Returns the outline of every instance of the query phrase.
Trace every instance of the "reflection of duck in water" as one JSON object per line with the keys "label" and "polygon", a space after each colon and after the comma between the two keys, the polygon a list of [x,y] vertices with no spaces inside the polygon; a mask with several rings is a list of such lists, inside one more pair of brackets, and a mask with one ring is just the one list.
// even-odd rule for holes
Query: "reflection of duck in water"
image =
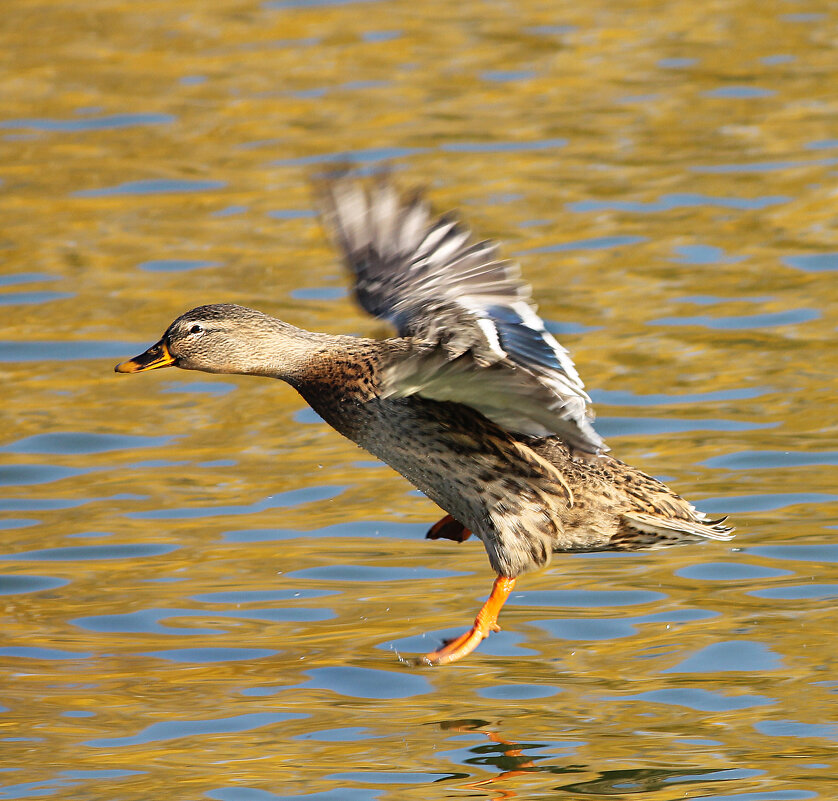
{"label": "reflection of duck in water", "polygon": [[138,372],[172,365],[205,372],[253,374],[283,379],[293,386],[328,424],[393,467],[448,513],[428,534],[461,541],[473,532],[484,544],[497,579],[471,630],[423,658],[429,664],[448,664],[470,653],[497,625],[497,616],[520,574],[546,565],[554,552],[649,549],[705,539],[728,540],[730,528],[709,519],[659,481],[611,457],[589,419],[589,398],[567,352],[547,331],[514,264],[498,260],[495,242],[472,242],[469,230],[451,216],[433,219],[421,195],[403,198],[384,180],[368,190],[344,178],[324,187],[323,214],[355,278],[355,295],[365,310],[394,324],[400,337],[382,341],[309,332],[245,307],[223,304],[198,307],[178,318],[150,350],[115,367],[118,373]]}
{"label": "reflection of duck in water", "polygon": [[[457,769],[470,771],[475,780],[456,785],[459,790],[480,790],[487,794],[479,796],[496,800],[520,798],[519,791],[499,784],[517,784],[526,797],[578,798],[601,797],[626,798],[626,789],[647,794],[672,788],[675,783],[695,781],[696,777],[717,773],[713,768],[653,767],[603,769],[583,763],[576,751],[579,742],[554,740],[519,743],[506,739],[506,735],[494,729],[503,727],[504,721],[491,722],[475,719],[440,721],[440,728],[445,732],[458,732],[484,735],[490,742],[481,742],[467,749],[469,757],[459,757]],[[513,782],[519,776],[529,776],[527,782]],[[478,772],[489,773],[499,771],[484,778],[477,778]],[[544,796],[547,782],[553,794]],[[556,754],[557,747],[566,753]],[[557,786],[553,782],[557,779],[561,782]],[[546,748],[546,753],[537,753]]]}
{"label": "reflection of duck in water", "polygon": [[[488,721],[472,720],[444,721],[440,727],[445,731],[483,734],[491,741],[491,745],[481,744],[469,750],[477,756],[464,761],[469,766],[478,765],[485,770],[498,769],[498,774],[459,785],[459,789],[488,789],[494,799],[515,799],[519,797],[515,790],[492,786],[497,783],[507,781],[522,775],[538,772],[542,769],[537,767],[531,757],[524,753],[524,746],[505,739],[502,735],[491,730]],[[544,748],[542,744],[531,745],[527,748]]]}

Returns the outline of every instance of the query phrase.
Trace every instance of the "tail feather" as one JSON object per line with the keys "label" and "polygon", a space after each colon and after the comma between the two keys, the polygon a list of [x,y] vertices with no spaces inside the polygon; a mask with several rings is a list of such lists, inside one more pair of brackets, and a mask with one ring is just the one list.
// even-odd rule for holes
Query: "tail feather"
{"label": "tail feather", "polygon": [[733,538],[731,527],[723,525],[724,517],[717,520],[708,520],[697,517],[692,520],[680,518],[669,518],[637,511],[626,513],[621,517],[627,526],[642,535],[658,536],[663,540],[667,542],[683,538],[686,542],[695,538],[727,541]]}

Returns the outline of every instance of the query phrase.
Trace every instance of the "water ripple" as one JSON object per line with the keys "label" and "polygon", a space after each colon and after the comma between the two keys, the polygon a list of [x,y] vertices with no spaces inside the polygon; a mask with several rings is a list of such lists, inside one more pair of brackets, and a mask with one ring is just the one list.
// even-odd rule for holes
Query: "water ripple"
{"label": "water ripple", "polygon": [[651,202],[627,201],[607,201],[587,200],[568,203],[565,208],[574,212],[619,211],[637,213],[656,213],[681,208],[699,207],[722,208],[741,210],[759,210],[792,201],[792,197],[780,195],[750,198],[734,197],[718,197],[695,193],[671,193],[666,194]]}
{"label": "water ripple", "polygon": [[713,317],[706,315],[670,317],[659,318],[649,321],[649,325],[672,326],[698,326],[718,330],[754,330],[764,328],[801,324],[822,318],[821,312],[814,309],[793,309],[780,312],[764,313],[753,315],[739,315],[727,317]]}
{"label": "water ripple", "polygon": [[23,283],[46,282],[50,282],[60,280],[59,276],[42,273],[26,272],[24,273],[9,273],[4,275],[0,275],[0,286],[9,286],[18,285]]}
{"label": "water ripple", "polygon": [[831,466],[838,465],[838,451],[824,451],[820,452],[802,451],[749,450],[720,455],[706,460],[701,464],[714,469],[741,470],[769,469],[827,465]]}
{"label": "water ripple", "polygon": [[53,660],[75,660],[88,659],[94,655],[89,652],[68,651],[54,648],[16,646],[8,646],[6,647],[0,647],[0,656],[4,656],[12,658],[55,661]]}
{"label": "water ripple", "polygon": [[35,454],[95,454],[113,451],[144,448],[161,447],[173,442],[176,438],[172,436],[144,436],[124,434],[99,434],[81,431],[60,431],[29,436],[0,447],[0,453]]}
{"label": "water ripple", "polygon": [[811,583],[780,586],[750,591],[749,595],[760,598],[795,601],[804,600],[838,599],[838,584],[825,584]]}
{"label": "water ripple", "polygon": [[0,559],[8,561],[64,561],[136,559],[163,555],[171,553],[181,547],[176,544],[154,543],[136,543],[129,544],[90,545],[41,549],[11,554],[0,554]]}
{"label": "water ripple", "polygon": [[[798,505],[813,505],[838,501],[838,496],[825,493],[801,493],[774,493],[766,494],[756,493],[748,495],[730,496],[702,499],[702,507],[713,508],[716,513],[731,515],[741,513],[772,511]],[[753,549],[748,549],[748,553],[760,553]]]}
{"label": "water ripple", "polygon": [[394,672],[348,666],[332,666],[313,669],[308,672],[309,680],[300,687],[328,690],[337,694],[353,698],[382,699],[410,698],[432,692],[432,688],[427,679],[418,673]]}
{"label": "water ripple", "polygon": [[17,464],[0,466],[0,486],[17,486],[46,484],[92,472],[92,468],[74,468],[55,465],[28,465]]}
{"label": "water ripple", "polygon": [[374,582],[409,581],[421,579],[437,579],[468,575],[464,572],[418,567],[402,567],[394,566],[378,567],[363,565],[353,565],[344,563],[303,569],[287,573],[284,578],[326,581],[353,582],[369,583]]}
{"label": "water ripple", "polygon": [[126,182],[113,186],[73,191],[70,196],[76,198],[93,198],[127,196],[140,196],[162,194],[173,194],[199,192],[220,189],[226,187],[226,182],[214,180],[180,179],[146,179]]}
{"label": "water ripple", "polygon": [[[825,542],[811,545],[772,545],[748,547],[745,552],[754,555],[776,559],[793,560],[822,563],[838,563],[838,544]],[[833,500],[838,500],[838,496],[831,496]]]}
{"label": "water ripple", "polygon": [[207,616],[204,612],[197,610],[170,608],[155,608],[120,614],[100,615],[76,618],[69,621],[73,624],[88,631],[125,634],[155,634],[167,636],[194,636],[227,633],[221,629],[177,627],[162,625],[159,620],[172,617]]}
{"label": "water ripple", "polygon": [[508,605],[535,607],[592,608],[618,607],[647,604],[667,599],[665,593],[641,590],[597,591],[575,590],[536,590],[523,593],[515,593],[509,598]]}
{"label": "water ripple", "polygon": [[673,249],[677,255],[676,261],[683,264],[696,265],[709,265],[727,263],[735,263],[742,260],[742,256],[731,256],[722,248],[704,244],[697,243],[688,245],[678,245]]}
{"label": "water ripple", "polygon": [[96,117],[84,117],[73,119],[35,118],[23,118],[0,121],[0,129],[22,130],[27,129],[51,132],[78,132],[119,129],[145,125],[172,124],[177,119],[173,115],[162,113],[123,113]]}
{"label": "water ripple", "polygon": [[147,272],[160,273],[178,273],[218,266],[219,262],[196,259],[178,259],[171,258],[167,259],[158,259],[141,262],[138,266],[139,269]]}
{"label": "water ripple", "polygon": [[682,673],[700,673],[713,674],[717,672],[750,672],[754,673],[771,672],[784,669],[782,658],[763,643],[744,640],[731,640],[711,644],[692,655],[677,665],[663,670],[663,674]]}
{"label": "water ripple", "polygon": [[538,254],[546,254],[550,253],[595,250],[604,250],[642,243],[648,239],[644,236],[630,235],[616,236],[597,237],[560,243],[552,245],[547,245],[519,251],[519,255]]}
{"label": "water ripple", "polygon": [[705,562],[684,567],[675,571],[676,575],[692,580],[705,581],[722,581],[726,582],[773,578],[792,575],[792,571],[770,568],[752,564],[728,562]]}
{"label": "water ripple", "polygon": [[0,362],[24,362],[67,361],[97,359],[113,359],[124,358],[126,353],[136,352],[147,347],[147,343],[125,342],[106,340],[69,341],[65,340],[53,341],[12,341],[0,341]]}
{"label": "water ripple", "polygon": [[355,726],[326,729],[321,729],[308,732],[297,736],[293,739],[305,741],[326,742],[358,742],[366,740],[379,739],[381,736],[364,727]]}
{"label": "water ripple", "polygon": [[0,595],[11,595],[45,591],[65,586],[69,583],[68,579],[49,576],[29,575],[16,575],[0,574]]}
{"label": "water ripple", "polygon": [[239,715],[227,718],[192,720],[172,720],[152,724],[135,735],[128,737],[107,738],[88,740],[82,744],[96,748],[115,748],[138,745],[154,742],[160,742],[198,736],[203,737],[207,735],[239,733],[307,717],[305,714],[260,712]]}
{"label": "water ripple", "polygon": [[40,524],[39,520],[24,518],[2,518],[0,521],[0,530],[7,530],[31,527]]}
{"label": "water ripple", "polygon": [[619,406],[644,406],[655,407],[663,405],[689,404],[741,400],[748,400],[760,397],[772,392],[774,388],[758,386],[682,394],[666,394],[660,393],[640,395],[628,390],[612,390],[592,389],[589,393],[595,404],[605,404]]}
{"label": "water ripple", "polygon": [[170,618],[191,617],[240,619],[282,623],[291,622],[321,622],[334,618],[336,614],[332,610],[295,607],[288,608],[266,608],[247,610],[214,610],[210,611],[182,608],[152,608],[129,613],[102,615],[77,618],[70,621],[75,625],[87,630],[99,632],[127,634],[157,634],[171,636],[200,636],[230,633],[225,629],[216,628],[178,627],[164,625],[161,621]]}
{"label": "water ripple", "polygon": [[755,173],[771,172],[794,169],[810,169],[820,167],[829,167],[838,165],[838,158],[824,158],[824,159],[768,161],[761,162],[735,163],[715,165],[699,165],[691,167],[692,171],[697,173],[714,174]]}
{"label": "water ripple", "polygon": [[307,588],[303,589],[287,589],[261,590],[243,590],[223,591],[196,595],[192,597],[192,601],[215,604],[228,604],[237,606],[248,603],[264,603],[268,602],[319,598],[332,596],[337,593],[328,590]]}
{"label": "water ripple", "polygon": [[[328,790],[320,792],[308,792],[298,795],[283,794],[279,795],[261,789],[237,786],[229,788],[222,788],[207,792],[206,796],[214,801],[297,801],[297,799],[308,801],[380,801],[382,790],[370,788],[347,787],[343,786],[336,790]],[[378,0],[340,0],[340,2],[370,2]]]}
{"label": "water ripple", "polygon": [[17,292],[0,294],[0,306],[23,305],[33,305],[46,303],[75,297],[73,293],[49,291],[31,291],[27,292]]}
{"label": "water ripple", "polygon": [[807,272],[817,272],[838,271],[838,252],[828,252],[826,253],[820,253],[791,256],[784,259],[784,263],[791,267]]}
{"label": "water ripple", "polygon": [[708,431],[732,432],[776,428],[778,423],[762,423],[720,419],[684,419],[657,417],[642,418],[636,417],[620,417],[602,416],[597,418],[597,431],[607,439],[619,436],[639,435],[654,436],[669,434]]}
{"label": "water ripple", "polygon": [[262,5],[265,9],[274,10],[297,9],[308,9],[372,3],[375,2],[383,2],[383,0],[265,0]]}
{"label": "water ripple", "polygon": [[399,147],[385,147],[381,148],[369,148],[350,151],[342,151],[280,159],[271,162],[271,166],[307,166],[321,164],[349,162],[363,164],[391,161],[421,152],[425,148]]}
{"label": "water ripple", "polygon": [[554,149],[564,147],[568,144],[568,140],[563,138],[549,138],[551,139],[529,140],[474,141],[448,142],[439,145],[439,149],[445,152],[463,153],[530,152]]}
{"label": "water ripple", "polygon": [[346,486],[319,485],[277,494],[251,504],[218,506],[200,506],[181,508],[168,508],[142,512],[133,512],[126,515],[135,519],[158,520],[194,519],[227,515],[246,515],[271,509],[292,507],[303,504],[333,499],[345,491]]}
{"label": "water ripple", "polygon": [[215,648],[209,647],[205,648],[187,648],[147,652],[141,655],[178,663],[193,664],[209,664],[244,661],[248,662],[277,655],[278,651],[270,649],[222,647]]}
{"label": "water ripple", "polygon": [[710,619],[718,616],[718,613],[707,610],[695,609],[676,610],[660,612],[642,616],[614,618],[562,618],[532,621],[532,624],[547,631],[555,639],[575,641],[600,641],[620,639],[634,636],[637,632],[637,626],[652,623],[684,623]]}
{"label": "water ripple", "polygon": [[717,99],[753,99],[771,97],[776,93],[772,90],[758,87],[741,86],[728,86],[706,91],[702,93],[704,96]]}
{"label": "water ripple", "polygon": [[803,738],[814,738],[838,740],[838,725],[832,724],[812,724],[791,720],[770,720],[768,721],[760,721],[754,724],[755,728],[763,734],[773,736]]}
{"label": "water ripple", "polygon": [[665,688],[629,695],[613,697],[605,700],[620,701],[629,699],[684,707],[698,711],[711,712],[720,712],[747,709],[775,704],[776,700],[767,696],[757,695],[736,695],[732,696],[697,688]]}
{"label": "water ripple", "polygon": [[504,684],[481,688],[478,692],[479,696],[487,699],[503,701],[528,700],[547,698],[562,692],[561,688],[553,686],[547,686],[539,684]]}
{"label": "water ripple", "polygon": [[398,523],[390,521],[360,520],[346,523],[338,523],[320,528],[301,531],[300,529],[244,529],[225,532],[222,539],[226,542],[246,543],[303,538],[352,538],[385,536],[389,539],[415,540],[423,537],[427,529],[427,525]]}

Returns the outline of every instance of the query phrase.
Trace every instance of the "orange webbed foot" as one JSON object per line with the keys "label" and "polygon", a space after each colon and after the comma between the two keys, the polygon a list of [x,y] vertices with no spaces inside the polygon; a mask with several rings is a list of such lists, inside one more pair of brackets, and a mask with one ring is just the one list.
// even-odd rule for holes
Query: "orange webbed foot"
{"label": "orange webbed foot", "polygon": [[426,538],[431,539],[448,539],[457,542],[463,542],[471,536],[471,531],[462,524],[457,521],[450,515],[447,515],[433,525],[426,534]]}
{"label": "orange webbed foot", "polygon": [[444,665],[457,661],[469,654],[492,632],[500,631],[500,627],[497,622],[499,612],[515,585],[515,579],[502,576],[498,576],[494,583],[491,594],[479,612],[472,627],[462,635],[444,643],[443,647],[425,655],[417,660],[417,664],[430,665]]}

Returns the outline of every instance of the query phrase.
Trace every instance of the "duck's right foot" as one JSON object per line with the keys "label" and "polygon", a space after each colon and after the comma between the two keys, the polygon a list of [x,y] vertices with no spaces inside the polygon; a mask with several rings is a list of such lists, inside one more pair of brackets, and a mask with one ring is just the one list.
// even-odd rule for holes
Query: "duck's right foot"
{"label": "duck's right foot", "polygon": [[463,542],[471,536],[471,531],[462,524],[457,521],[450,515],[446,516],[433,525],[426,534],[426,538],[431,539],[438,539],[442,538],[451,540],[457,542]]}

